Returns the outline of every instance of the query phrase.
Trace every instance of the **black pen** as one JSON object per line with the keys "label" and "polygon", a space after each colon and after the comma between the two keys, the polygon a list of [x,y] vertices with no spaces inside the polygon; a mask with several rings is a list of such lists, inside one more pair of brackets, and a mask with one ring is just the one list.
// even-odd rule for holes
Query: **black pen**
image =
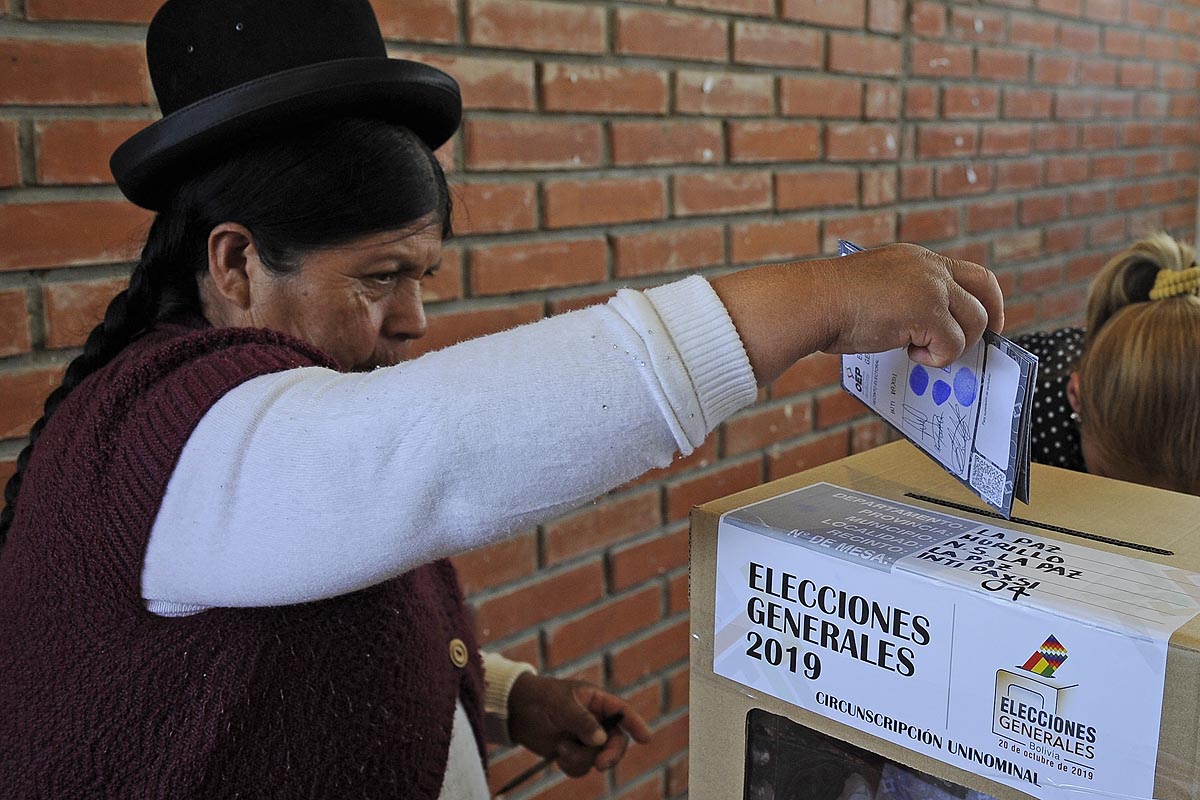
{"label": "black pen", "polygon": [[[547,757],[534,764],[514,777],[497,791],[497,796],[503,795],[519,786],[555,762],[555,757]],[[602,726],[606,732],[610,733],[618,727],[623,720],[623,713],[619,713],[604,718],[601,722]]]}

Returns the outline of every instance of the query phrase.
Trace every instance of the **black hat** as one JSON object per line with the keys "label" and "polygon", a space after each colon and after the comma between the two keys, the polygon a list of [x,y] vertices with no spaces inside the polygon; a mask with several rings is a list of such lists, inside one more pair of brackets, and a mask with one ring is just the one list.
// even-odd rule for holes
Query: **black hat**
{"label": "black hat", "polygon": [[149,24],[146,47],[148,67],[163,117],[118,146],[109,163],[118,187],[134,204],[153,210],[160,209],[197,160],[217,153],[246,138],[315,119],[354,115],[391,121],[407,126],[434,150],[451,137],[461,121],[461,96],[455,79],[435,68],[415,62],[389,58],[369,0],[168,0]]}

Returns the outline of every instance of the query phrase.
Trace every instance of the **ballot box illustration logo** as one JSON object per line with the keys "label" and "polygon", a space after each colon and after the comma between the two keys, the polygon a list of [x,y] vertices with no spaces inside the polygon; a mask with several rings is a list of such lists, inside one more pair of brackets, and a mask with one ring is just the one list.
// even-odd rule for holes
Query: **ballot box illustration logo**
{"label": "ballot box illustration logo", "polygon": [[1050,635],[1019,667],[997,669],[993,713],[993,733],[1012,743],[1012,750],[1044,763],[1064,761],[1076,764],[1094,759],[1097,736],[1096,726],[1089,724],[1071,704],[1072,691],[1079,684],[1067,682],[1059,673],[1068,659],[1068,650],[1054,635]]}

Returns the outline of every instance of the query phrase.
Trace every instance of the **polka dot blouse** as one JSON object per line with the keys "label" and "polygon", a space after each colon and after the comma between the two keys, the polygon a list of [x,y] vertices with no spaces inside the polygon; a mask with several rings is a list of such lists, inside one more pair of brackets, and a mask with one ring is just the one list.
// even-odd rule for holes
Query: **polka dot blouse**
{"label": "polka dot blouse", "polygon": [[1015,337],[1014,342],[1039,357],[1038,379],[1033,398],[1031,444],[1031,460],[1040,463],[1080,471],[1086,471],[1081,449],[1077,424],[1071,417],[1072,410],[1067,399],[1067,384],[1081,354],[1084,332],[1082,328],[1065,328],[1049,332],[1038,332]]}

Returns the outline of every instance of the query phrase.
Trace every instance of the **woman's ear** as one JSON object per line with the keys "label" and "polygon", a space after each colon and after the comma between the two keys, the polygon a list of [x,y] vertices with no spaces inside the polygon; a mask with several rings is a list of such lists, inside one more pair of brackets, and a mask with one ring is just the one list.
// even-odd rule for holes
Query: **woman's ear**
{"label": "woman's ear", "polygon": [[238,223],[224,222],[213,228],[209,235],[207,244],[208,270],[214,292],[225,303],[240,311],[249,310],[251,303],[251,275],[262,268],[252,235],[246,227]]}
{"label": "woman's ear", "polygon": [[1081,414],[1080,403],[1080,375],[1078,371],[1073,371],[1069,378],[1066,392],[1068,401],[1073,411],[1077,416]]}

